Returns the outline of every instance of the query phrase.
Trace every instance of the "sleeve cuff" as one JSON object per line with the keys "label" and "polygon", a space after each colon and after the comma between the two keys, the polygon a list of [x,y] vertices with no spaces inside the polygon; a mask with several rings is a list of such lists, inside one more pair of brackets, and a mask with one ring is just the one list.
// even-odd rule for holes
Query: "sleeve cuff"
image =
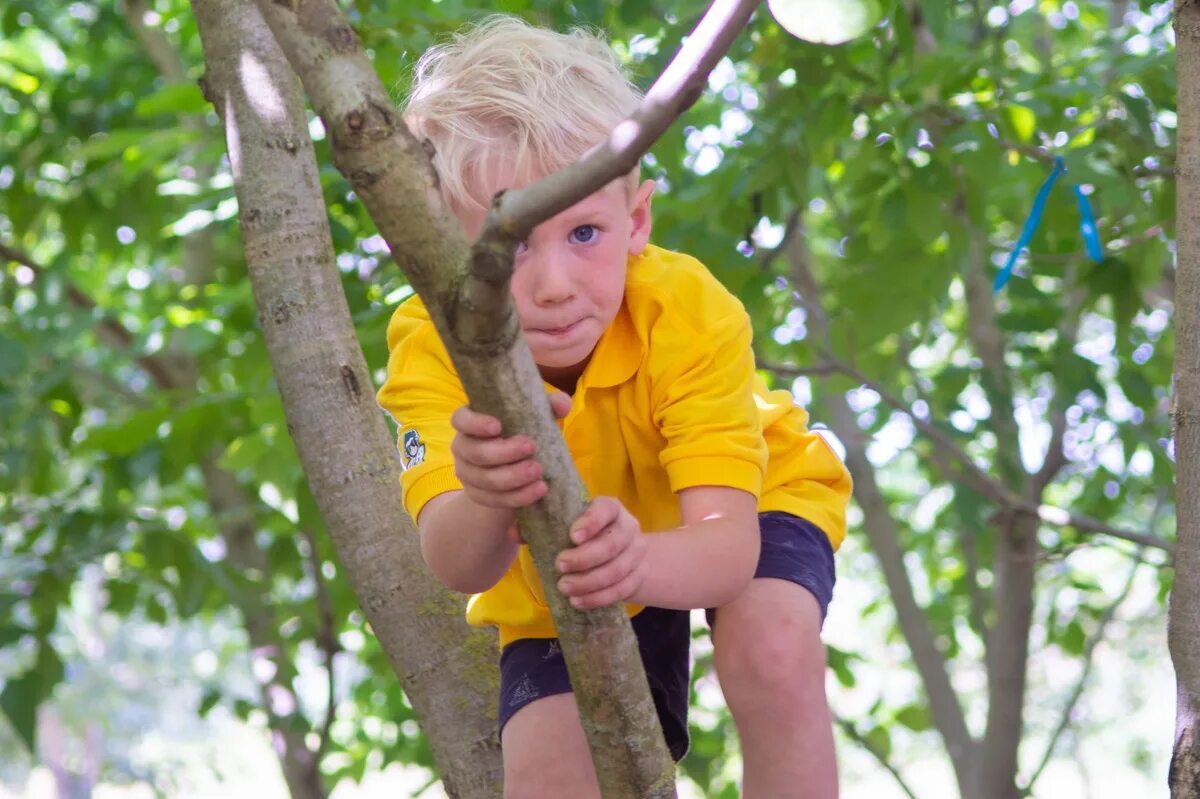
{"label": "sleeve cuff", "polygon": [[415,523],[424,505],[433,498],[443,493],[461,489],[462,485],[455,475],[453,464],[435,467],[424,470],[410,481],[402,479],[403,505]]}
{"label": "sleeve cuff", "polygon": [[697,486],[708,485],[728,487],[744,490],[758,498],[761,494],[763,478],[762,468],[756,462],[725,456],[695,456],[672,461],[666,467],[672,491],[677,493],[683,489]]}

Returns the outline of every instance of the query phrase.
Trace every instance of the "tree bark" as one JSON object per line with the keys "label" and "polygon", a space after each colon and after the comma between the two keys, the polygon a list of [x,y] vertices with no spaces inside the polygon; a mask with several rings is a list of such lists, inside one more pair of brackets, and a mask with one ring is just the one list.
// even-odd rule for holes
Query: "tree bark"
{"label": "tree bark", "polygon": [[[1039,521],[1037,514],[1001,510],[997,527],[993,569],[994,583],[992,603],[996,616],[986,639],[988,709],[985,729],[968,795],[982,799],[1017,799],[1016,780],[1026,689],[1029,636],[1032,618]],[[1036,508],[1041,497],[1028,495],[1033,482],[1022,466],[1017,445],[1019,432],[1015,418],[1011,374],[1005,362],[1005,343],[996,320],[992,291],[984,270],[984,243],[966,209],[960,213],[968,245],[962,269],[968,316],[968,337],[982,362],[981,383],[991,409],[989,422],[997,439],[995,466],[1002,481],[1011,488],[1022,487],[1021,502]]]}
{"label": "tree bark", "polygon": [[247,264],[268,351],[284,405],[290,431],[339,558],[377,635],[422,723],[447,793],[453,797],[494,797],[500,795],[502,774],[494,720],[498,663],[493,633],[465,626],[462,598],[437,585],[423,566],[415,533],[400,503],[398,452],[373,398],[372,385],[341,288],[304,109],[294,78],[254,4],[236,0],[195,0],[194,5],[208,68],[202,86],[224,123],[238,201]]}
{"label": "tree bark", "polygon": [[556,589],[555,556],[570,544],[566,530],[587,504],[586,492],[549,408],[538,370],[524,341],[509,292],[514,247],[532,227],[630,169],[665,127],[701,93],[706,77],[758,3],[747,0],[717,0],[632,118],[621,124],[598,151],[528,189],[507,193],[499,198],[474,250],[469,252],[460,228],[442,202],[428,155],[403,124],[350,27],[333,0],[258,1],[258,5],[330,132],[334,162],[352,184],[415,290],[423,298],[474,408],[498,417],[509,434],[524,433],[535,439],[545,473],[552,476],[548,497],[519,513],[519,522],[545,587],[604,797],[674,797],[674,771],[652,703],[631,627],[621,605],[584,612],[573,609]]}
{"label": "tree bark", "polygon": [[1172,799],[1197,799],[1200,795],[1200,626],[1200,398],[1200,196],[1200,7],[1192,0],[1179,0],[1176,5],[1177,131],[1176,181],[1177,199],[1176,223],[1177,259],[1175,290],[1175,364],[1174,431],[1176,469],[1177,541],[1175,579],[1169,603],[1168,645],[1177,676],[1177,718],[1169,778]]}

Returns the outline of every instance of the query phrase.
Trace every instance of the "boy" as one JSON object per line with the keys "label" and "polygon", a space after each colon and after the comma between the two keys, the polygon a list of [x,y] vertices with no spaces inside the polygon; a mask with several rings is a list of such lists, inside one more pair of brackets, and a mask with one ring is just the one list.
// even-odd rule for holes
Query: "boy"
{"label": "boy", "polygon": [[[832,553],[844,534],[850,476],[820,436],[806,431],[806,415],[785,391],[768,392],[756,375],[745,309],[696,260],[649,245],[652,181],[639,182],[636,170],[537,227],[516,254],[512,292],[525,337],[549,391],[569,449],[594,500],[570,529],[574,546],[559,556],[560,589],[580,609],[626,602],[670,751],[679,760],[687,748],[689,608],[710,608],[717,673],[742,741],[746,798],[835,797],[836,771],[819,630],[834,584]],[[537,501],[548,491],[530,439],[504,436],[497,419],[473,412],[421,301],[414,297],[398,307],[388,328],[389,372],[378,401],[401,425],[404,504],[418,524],[425,561],[447,586],[471,594],[468,621],[498,626],[502,645],[500,715],[506,797],[598,797],[595,775],[539,578],[515,525],[516,509]],[[405,116],[417,136],[432,141],[441,188],[469,238],[477,237],[494,193],[527,184],[584,155],[635,109],[639,100],[605,43],[581,31],[566,36],[495,16],[426,54],[418,64]]]}

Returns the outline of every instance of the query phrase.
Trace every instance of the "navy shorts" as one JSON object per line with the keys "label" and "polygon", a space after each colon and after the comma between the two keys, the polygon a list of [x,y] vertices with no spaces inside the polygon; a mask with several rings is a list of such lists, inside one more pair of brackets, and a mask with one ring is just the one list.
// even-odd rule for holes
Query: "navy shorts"
{"label": "navy shorts", "polygon": [[[690,612],[648,607],[631,619],[653,699],[671,755],[678,762],[686,753],[689,745],[687,719],[689,688]],[[833,552],[827,536],[812,523],[783,512],[768,512],[759,514],[763,546],[755,577],[784,579],[808,589],[817,600],[824,620],[835,580]],[[517,711],[537,699],[572,691],[558,639],[520,639],[509,644],[501,652],[499,724],[500,731]],[[705,614],[711,627],[716,612],[710,608]]]}

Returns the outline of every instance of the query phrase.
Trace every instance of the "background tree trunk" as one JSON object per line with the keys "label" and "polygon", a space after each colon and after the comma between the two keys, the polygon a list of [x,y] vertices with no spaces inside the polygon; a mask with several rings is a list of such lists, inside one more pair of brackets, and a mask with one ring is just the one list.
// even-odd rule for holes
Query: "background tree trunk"
{"label": "background tree trunk", "polygon": [[423,725],[447,793],[455,797],[494,797],[500,794],[501,768],[494,721],[497,662],[494,633],[465,626],[462,598],[445,590],[427,574],[417,546],[417,538],[400,503],[398,454],[384,420],[373,400],[373,389],[339,281],[304,108],[294,78],[254,5],[233,0],[197,0],[193,5],[200,28],[208,70],[202,86],[224,122],[238,200],[247,263],[266,344],[300,459],[341,561],[367,615]]}
{"label": "background tree trunk", "polygon": [[1169,779],[1172,799],[1195,799],[1200,796],[1200,676],[1200,401],[1200,241],[1200,7],[1192,0],[1182,0],[1176,5],[1178,136],[1176,163],[1177,213],[1177,259],[1175,293],[1175,330],[1176,340],[1174,414],[1177,508],[1177,543],[1174,586],[1170,597],[1168,642],[1177,677],[1177,719]]}

